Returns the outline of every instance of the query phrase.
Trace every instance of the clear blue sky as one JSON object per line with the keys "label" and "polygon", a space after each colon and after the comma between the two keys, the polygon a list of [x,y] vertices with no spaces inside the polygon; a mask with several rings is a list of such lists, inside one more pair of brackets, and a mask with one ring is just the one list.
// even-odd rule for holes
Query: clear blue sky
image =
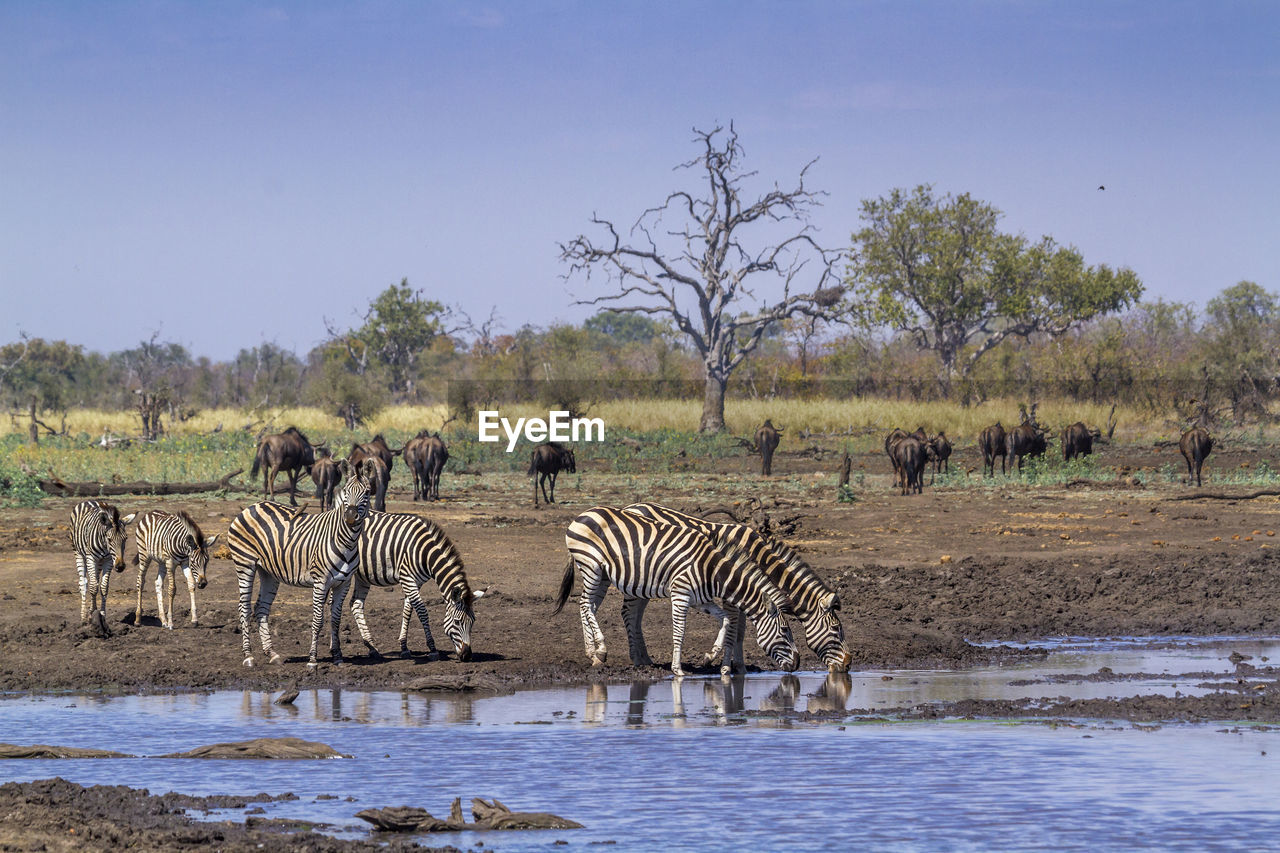
{"label": "clear blue sky", "polygon": [[928,181],[944,192],[968,192],[1004,210],[1003,229],[1078,245],[1088,262],[1132,266],[1154,297],[1200,302],[1243,278],[1280,291],[1280,5],[1272,2],[470,2],[11,2],[0,3],[0,342],[25,334],[76,341],[100,352],[130,347],[153,332],[218,360],[267,339],[303,353],[325,336],[325,320],[347,328],[377,292],[405,277],[429,296],[484,318],[495,305],[505,328],[581,319],[591,312],[570,302],[600,286],[564,280],[557,245],[586,230],[592,213],[626,224],[689,178],[671,168],[695,155],[691,130],[734,120],[752,168],[785,186],[815,156],[809,184],[830,194],[813,220],[825,245],[847,245],[862,199]]}

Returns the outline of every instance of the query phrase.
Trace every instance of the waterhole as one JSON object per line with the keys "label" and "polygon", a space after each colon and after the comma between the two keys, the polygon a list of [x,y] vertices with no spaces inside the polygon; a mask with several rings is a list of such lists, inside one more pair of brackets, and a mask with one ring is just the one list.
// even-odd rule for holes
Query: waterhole
{"label": "waterhole", "polygon": [[[1058,639],[1037,644],[1048,652],[1032,661],[966,671],[854,671],[847,680],[811,673],[564,687],[493,695],[303,690],[292,707],[275,706],[267,693],[230,692],[113,697],[8,695],[0,703],[0,741],[105,748],[147,756],[223,741],[291,736],[324,742],[354,758],[328,761],[199,761],[155,758],[0,762],[0,779],[17,781],[58,776],[83,784],[119,784],[196,794],[295,793],[300,799],[264,805],[266,816],[317,821],[337,835],[365,835],[368,829],[352,816],[361,808],[411,804],[444,816],[453,797],[497,797],[516,810],[551,811],[586,824],[586,830],[437,836],[430,843],[469,847],[479,842],[503,852],[593,847],[621,850],[789,850],[1192,849],[1263,846],[1280,831],[1280,738],[1270,729],[1214,725],[1139,726],[1095,721],[1052,725],[999,721],[898,722],[840,711],[899,707],[962,698],[1090,697],[1203,691],[1235,674],[1231,652],[1250,655],[1255,666],[1280,653],[1280,640]],[[1142,676],[1122,681],[1079,680],[1103,669]],[[820,720],[794,712],[821,711]]]}

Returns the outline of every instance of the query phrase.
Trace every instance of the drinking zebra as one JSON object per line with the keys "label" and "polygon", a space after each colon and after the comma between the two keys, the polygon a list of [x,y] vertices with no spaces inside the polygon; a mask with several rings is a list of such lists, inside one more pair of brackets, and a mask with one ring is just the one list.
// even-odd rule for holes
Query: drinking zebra
{"label": "drinking zebra", "polygon": [[[579,608],[586,651],[595,666],[608,658],[604,637],[595,615],[611,582],[624,594],[623,610],[632,662],[636,665],[652,665],[636,618],[638,602],[653,598],[670,597],[672,612],[673,650],[671,668],[675,675],[682,676],[681,653],[687,609],[692,605],[723,621],[725,613],[712,599],[745,611],[755,624],[758,644],[781,669],[794,670],[799,656],[791,632],[779,614],[788,611],[787,597],[758,570],[746,565],[740,555],[721,552],[709,538],[693,529],[662,524],[616,509],[597,507],[575,518],[565,534],[569,555],[555,611],[560,612],[572,591],[577,570],[584,576]],[[727,659],[720,671],[726,675],[733,665]]]}
{"label": "drinking zebra", "polygon": [[134,519],[135,513],[122,517],[114,505],[94,500],[86,500],[76,505],[72,511],[69,533],[70,543],[75,553],[81,602],[81,624],[89,622],[90,606],[105,623],[105,608],[111,569],[123,572],[126,532],[125,527]]}
{"label": "drinking zebra", "polygon": [[344,481],[329,510],[311,515],[270,502],[261,502],[246,508],[232,522],[226,540],[236,566],[239,591],[239,617],[245,666],[253,666],[249,636],[249,607],[255,576],[259,578],[259,594],[253,611],[264,653],[273,664],[282,660],[272,648],[267,618],[281,583],[312,588],[311,641],[308,669],[317,668],[317,648],[324,617],[324,606],[331,596],[331,648],[334,664],[342,663],[338,630],[342,600],[347,584],[358,565],[358,540],[369,511],[369,487],[358,471],[343,462]]}
{"label": "drinking zebra", "polygon": [[[215,535],[206,539],[196,522],[183,510],[172,513],[165,511],[153,511],[142,515],[135,528],[136,553],[132,562],[139,567],[136,584],[137,596],[134,625],[141,625],[143,587],[148,566],[153,559],[157,562],[156,591],[158,610],[162,626],[173,629],[173,603],[176,592],[176,577],[179,566],[186,580],[191,602],[190,616],[192,626],[198,625],[195,592],[196,587],[203,589],[207,586],[206,572],[211,548],[219,537]],[[168,605],[166,609],[163,592],[166,578],[168,582]]]}
{"label": "drinking zebra", "polygon": [[359,565],[352,582],[351,610],[361,637],[372,654],[380,657],[365,620],[364,604],[371,586],[400,586],[404,595],[399,639],[402,657],[409,657],[407,640],[411,611],[416,611],[424,631],[431,660],[436,660],[438,653],[430,629],[427,609],[420,595],[420,587],[430,579],[434,579],[445,601],[444,631],[453,643],[459,659],[466,662],[471,656],[470,633],[474,620],[473,602],[484,594],[470,589],[461,558],[450,539],[432,522],[412,514],[391,514],[372,512],[366,520],[359,541]]}
{"label": "drinking zebra", "polygon": [[[642,502],[627,506],[623,510],[663,523],[692,528],[706,535],[722,548],[741,552],[787,595],[795,614],[802,622],[806,643],[831,671],[848,671],[853,659],[844,642],[844,631],[838,615],[840,604],[838,597],[795,551],[779,540],[764,535],[744,524],[713,522],[653,503]],[[729,626],[724,624],[704,664],[718,659],[723,649]],[[737,613],[738,647],[733,650],[735,663],[742,664],[742,615]]]}

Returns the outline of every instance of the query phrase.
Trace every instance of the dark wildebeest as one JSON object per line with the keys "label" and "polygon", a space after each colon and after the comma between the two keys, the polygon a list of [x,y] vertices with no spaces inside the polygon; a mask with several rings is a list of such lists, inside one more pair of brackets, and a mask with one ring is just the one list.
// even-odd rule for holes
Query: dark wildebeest
{"label": "dark wildebeest", "polygon": [[1204,461],[1212,450],[1214,445],[1214,440],[1205,428],[1197,426],[1184,433],[1179,442],[1180,450],[1187,464],[1188,470],[1188,486],[1193,478],[1197,487],[1201,486],[1201,470]]}
{"label": "dark wildebeest", "polygon": [[755,435],[755,441],[762,458],[762,475],[771,476],[772,461],[774,453],[779,443],[781,431],[773,426],[770,419],[766,419]]}
{"label": "dark wildebeest", "polygon": [[[423,495],[423,500],[439,501],[439,483],[442,470],[448,460],[449,456],[445,443],[439,435],[435,435],[426,439],[425,448]],[[415,474],[415,483],[418,478]]]}
{"label": "dark wildebeest", "polygon": [[897,443],[908,436],[906,432],[899,428],[894,428],[886,437],[884,443],[884,448],[886,453],[890,460],[893,471],[893,486],[898,487],[902,487],[902,474],[897,460],[894,453],[893,448]]}
{"label": "dark wildebeest", "polygon": [[274,484],[277,474],[284,470],[289,478],[290,504],[296,506],[296,487],[298,479],[304,470],[309,474],[315,461],[315,448],[296,427],[290,426],[283,433],[264,436],[259,443],[251,469],[251,477],[256,477],[261,467],[264,475],[264,493],[268,499],[274,499]]}
{"label": "dark wildebeest", "polygon": [[371,495],[370,508],[375,511],[386,512],[386,495],[389,484],[390,476],[389,469],[380,456],[374,455],[366,455],[357,467],[353,465],[353,470],[357,470],[368,485]]}
{"label": "dark wildebeest", "polygon": [[319,502],[321,511],[325,511],[332,506],[334,493],[343,476],[339,461],[334,459],[327,449],[320,449],[311,470],[311,476],[316,486],[316,498]]}
{"label": "dark wildebeest", "polygon": [[986,427],[980,432],[978,443],[983,457],[983,464],[984,476],[994,476],[994,465],[995,457],[1000,456],[1002,475],[1006,473],[1007,450],[1006,445],[1006,432],[1001,423],[997,423]]}
{"label": "dark wildebeest", "polygon": [[[949,457],[952,452],[952,446],[944,432],[940,431],[938,434],[928,440],[929,455],[933,462],[933,477],[944,470],[949,474]],[[931,476],[931,485],[934,480]]]}
{"label": "dark wildebeest", "polygon": [[[538,504],[539,486],[542,490],[542,497],[546,503],[553,503],[556,479],[559,471],[566,470],[571,473],[576,473],[576,463],[572,450],[555,443],[549,442],[538,446],[531,452],[531,463],[527,474],[535,477],[534,486],[535,508]],[[550,496],[548,496],[546,484],[550,479]]]}
{"label": "dark wildebeest", "polygon": [[1082,422],[1076,422],[1065,429],[1062,434],[1062,447],[1064,461],[1069,461],[1075,458],[1091,455],[1093,442],[1101,436],[1100,429],[1090,429]]}
{"label": "dark wildebeest", "polygon": [[1009,432],[1006,441],[1010,470],[1016,462],[1019,473],[1021,473],[1024,458],[1043,456],[1047,448],[1047,444],[1044,431],[1032,422],[1024,422]]}
{"label": "dark wildebeest", "polygon": [[892,446],[891,451],[896,471],[900,472],[901,495],[922,492],[922,475],[927,459],[927,443],[913,434],[899,439]]}
{"label": "dark wildebeest", "polygon": [[358,467],[365,458],[371,456],[378,456],[386,466],[389,473],[392,469],[394,457],[402,453],[404,448],[392,449],[388,446],[383,436],[379,434],[365,444],[353,444],[347,460],[353,466]]}

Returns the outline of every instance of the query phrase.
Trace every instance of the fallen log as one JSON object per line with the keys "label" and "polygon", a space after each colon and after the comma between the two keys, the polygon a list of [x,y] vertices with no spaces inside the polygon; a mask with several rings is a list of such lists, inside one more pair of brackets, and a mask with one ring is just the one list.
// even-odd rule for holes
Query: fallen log
{"label": "fallen log", "polygon": [[66,482],[50,472],[48,479],[37,478],[40,489],[47,494],[60,497],[86,497],[132,495],[155,495],[159,496],[202,493],[228,490],[233,488],[229,481],[244,471],[242,467],[226,475],[219,480],[193,483],[177,483],[138,481],[126,483],[96,482]]}
{"label": "fallen log", "polygon": [[1231,494],[1220,492],[1196,492],[1165,498],[1163,500],[1178,501],[1203,499],[1224,500],[1249,500],[1261,497],[1274,496],[1280,496],[1280,490],[1268,489],[1240,494]]}

